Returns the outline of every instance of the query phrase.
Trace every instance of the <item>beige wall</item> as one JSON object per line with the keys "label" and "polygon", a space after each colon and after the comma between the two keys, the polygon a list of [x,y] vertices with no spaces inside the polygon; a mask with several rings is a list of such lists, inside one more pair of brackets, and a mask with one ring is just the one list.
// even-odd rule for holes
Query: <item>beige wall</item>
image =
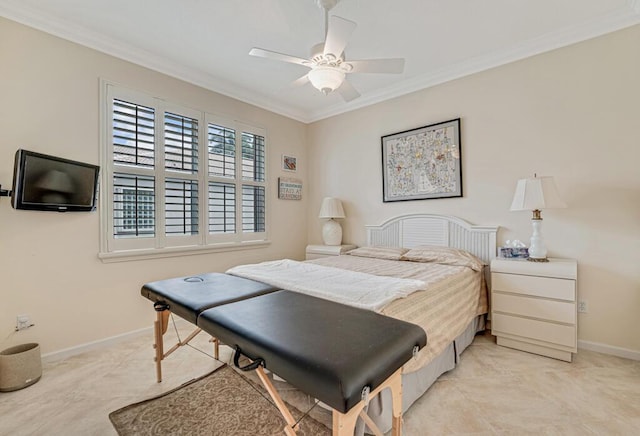
{"label": "beige wall", "polygon": [[[308,238],[310,243],[321,241],[321,224],[316,215],[323,196],[337,196],[345,202],[347,218],[343,222],[345,242],[365,244],[364,224],[377,224],[399,214],[419,212],[457,215],[475,224],[500,225],[499,242],[516,238],[528,242],[531,232],[530,213],[509,211],[516,180],[536,174],[554,176],[560,193],[569,208],[543,211],[545,239],[551,256],[576,258],[579,263],[579,298],[588,300],[589,313],[579,315],[579,339],[640,352],[640,213],[640,49],[640,25],[628,29],[477,74],[349,113],[314,123],[309,128],[309,185]],[[464,198],[382,203],[381,136],[458,117],[461,118]]]}
{"label": "beige wall", "polygon": [[[283,257],[302,258],[305,242],[320,243],[320,224],[317,214],[322,197],[330,195],[344,199],[348,219],[344,220],[345,242],[365,243],[364,224],[376,224],[399,214],[418,212],[442,213],[460,216],[473,223],[501,225],[500,241],[517,238],[526,241],[531,231],[529,213],[508,211],[516,180],[535,173],[554,176],[569,209],[544,211],[544,232],[551,255],[579,259],[579,297],[589,302],[589,313],[579,316],[579,339],[640,351],[640,330],[636,321],[640,308],[640,135],[636,127],[640,116],[639,26],[305,126],[305,125],[0,18],[0,181],[6,189],[11,183],[14,152],[20,147],[95,163],[99,162],[99,78],[105,79],[191,107],[233,117],[265,127],[268,131],[269,215],[272,245],[263,249],[132,262],[104,264],[98,260],[99,213],[63,214],[12,210],[7,197],[0,200],[0,350],[17,343],[38,341],[45,354],[150,326],[153,316],[149,303],[139,295],[139,286],[147,281],[205,271],[222,271],[231,265]],[[462,122],[464,198],[382,204],[380,136],[461,116]],[[298,177],[305,183],[303,201],[277,201],[276,177],[291,175],[278,170],[281,153],[292,153],[299,157]],[[17,314],[29,314],[37,326],[23,332],[13,333]]]}
{"label": "beige wall", "polygon": [[[232,265],[282,257],[303,258],[306,241],[306,191],[302,201],[277,200],[276,177],[292,175],[280,171],[280,155],[286,153],[297,155],[300,168],[295,176],[306,182],[306,126],[300,123],[43,33],[0,18],[0,182],[5,189],[11,186],[14,154],[18,147],[93,163],[99,163],[99,82],[101,78],[187,106],[247,122],[267,129],[268,196],[270,204],[268,215],[271,245],[261,249],[130,262],[105,264],[97,258],[99,242],[99,213],[69,213],[65,214],[13,210],[7,197],[0,200],[0,350],[20,342],[39,341],[44,353],[60,350],[151,326],[154,315],[151,304],[139,295],[140,286],[148,281],[206,271],[223,271]],[[37,326],[21,332],[13,333],[17,314],[29,314]]]}

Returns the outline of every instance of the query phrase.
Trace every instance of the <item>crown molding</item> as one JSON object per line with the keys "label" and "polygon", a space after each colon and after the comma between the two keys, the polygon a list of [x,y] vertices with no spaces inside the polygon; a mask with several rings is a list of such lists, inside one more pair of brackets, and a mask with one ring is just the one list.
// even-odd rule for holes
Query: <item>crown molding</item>
{"label": "crown molding", "polygon": [[310,122],[314,122],[414,92],[493,68],[600,36],[635,25],[640,24],[640,0],[628,0],[628,7],[622,7],[596,20],[592,20],[529,40],[524,43],[509,49],[470,59],[424,75],[414,77],[401,82],[365,95],[346,105],[335,105],[309,114]]}
{"label": "crown molding", "polygon": [[407,79],[394,85],[371,92],[347,104],[341,103],[315,111],[307,111],[275,102],[273,98],[250,91],[217,77],[196,69],[188,68],[169,62],[164,58],[144,50],[136,49],[126,44],[88,29],[15,3],[8,4],[0,4],[0,15],[12,20],[56,36],[176,78],[226,96],[307,124],[381,102],[489,69],[629,27],[640,23],[640,0],[628,0],[626,5],[602,17],[532,39],[510,49],[467,60],[437,71]]}
{"label": "crown molding", "polygon": [[227,81],[196,69],[184,67],[168,61],[163,57],[144,50],[138,49],[114,39],[105,36],[89,29],[24,6],[0,4],[0,16],[61,38],[135,64],[201,87],[223,95],[258,107],[304,123],[309,123],[309,118],[307,113],[296,108],[276,103],[267,96],[262,96],[231,83]]}

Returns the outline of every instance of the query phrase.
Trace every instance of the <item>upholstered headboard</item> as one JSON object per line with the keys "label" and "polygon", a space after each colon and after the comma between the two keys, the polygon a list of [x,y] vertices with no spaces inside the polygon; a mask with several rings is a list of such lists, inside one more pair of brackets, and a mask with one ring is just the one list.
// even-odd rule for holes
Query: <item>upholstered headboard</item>
{"label": "upholstered headboard", "polygon": [[421,245],[447,246],[465,250],[473,254],[487,264],[496,256],[496,237],[499,226],[476,226],[456,217],[444,215],[426,214],[412,214],[395,217],[379,225],[367,225],[367,244],[373,246],[380,246],[412,248]]}

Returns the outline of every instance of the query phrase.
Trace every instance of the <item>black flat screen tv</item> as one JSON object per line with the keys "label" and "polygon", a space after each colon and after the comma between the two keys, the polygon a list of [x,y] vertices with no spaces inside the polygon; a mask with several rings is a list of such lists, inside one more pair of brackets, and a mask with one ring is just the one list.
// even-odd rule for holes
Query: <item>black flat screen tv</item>
{"label": "black flat screen tv", "polygon": [[21,209],[66,212],[71,211],[93,211],[96,207],[99,166],[20,149],[16,152],[15,159],[12,198],[12,206],[16,209]]}

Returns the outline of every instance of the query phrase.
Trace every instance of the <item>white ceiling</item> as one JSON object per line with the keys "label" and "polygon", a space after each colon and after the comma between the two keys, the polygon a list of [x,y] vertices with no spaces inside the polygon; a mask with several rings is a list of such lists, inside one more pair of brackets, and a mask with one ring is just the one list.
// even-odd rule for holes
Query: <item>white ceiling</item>
{"label": "white ceiling", "polygon": [[248,51],[254,46],[307,59],[311,46],[324,40],[324,15],[314,0],[0,0],[0,15],[39,29],[304,122],[311,122],[499,65],[640,23],[640,0],[341,0],[330,13],[356,22],[358,25],[345,51],[347,59],[360,59],[405,57],[405,73],[398,75],[374,74],[350,74],[349,80],[362,96],[346,104],[336,92],[325,96],[308,84],[299,89],[287,86],[309,70],[302,66],[249,56]]}

